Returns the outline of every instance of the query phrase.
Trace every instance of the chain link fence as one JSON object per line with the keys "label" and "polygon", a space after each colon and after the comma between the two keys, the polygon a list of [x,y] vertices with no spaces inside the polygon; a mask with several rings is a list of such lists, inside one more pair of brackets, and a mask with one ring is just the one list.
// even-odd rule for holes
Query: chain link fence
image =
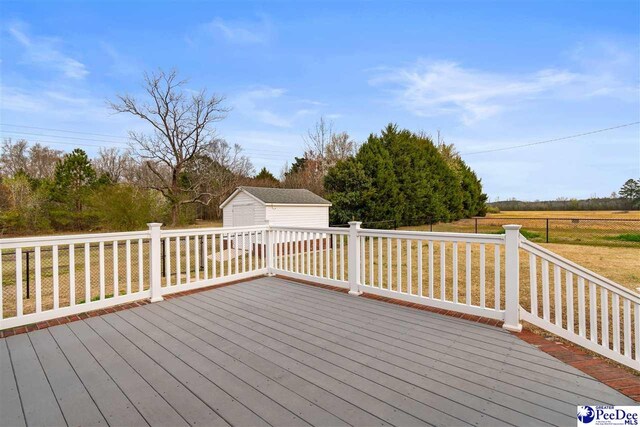
{"label": "chain link fence", "polygon": [[476,217],[450,222],[442,222],[430,217],[421,217],[408,221],[388,220],[368,222],[363,222],[362,228],[385,229],[409,229],[422,231],[499,234],[504,232],[502,226],[508,224],[518,224],[522,225],[521,233],[529,240],[539,243],[556,243],[627,247],[640,247],[640,219],[628,219],[614,218],[608,219],[550,217]]}

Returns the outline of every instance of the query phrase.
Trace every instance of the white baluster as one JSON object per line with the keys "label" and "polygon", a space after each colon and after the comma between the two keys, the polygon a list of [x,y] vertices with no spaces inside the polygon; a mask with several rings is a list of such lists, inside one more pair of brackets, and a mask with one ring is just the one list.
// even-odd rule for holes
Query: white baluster
{"label": "white baluster", "polygon": [[119,277],[118,254],[118,242],[113,240],[112,247],[112,253],[113,275],[113,296],[116,297],[119,295],[119,283],[118,285]]}
{"label": "white baluster", "polygon": [[[36,245],[35,250],[35,265],[36,295],[35,313],[40,313],[42,310],[42,276],[41,272],[42,268],[41,261],[41,247]],[[1,273],[1,267],[0,269],[0,275]]]}
{"label": "white baluster", "polygon": [[53,282],[53,308],[54,310],[59,308],[59,265],[58,248],[57,244],[52,247],[52,256],[53,278],[52,276]]}
{"label": "white baluster", "polygon": [[16,277],[16,316],[20,318],[23,314],[23,282],[22,259],[22,248],[16,248],[15,253],[16,261],[15,259]]}
{"label": "white baluster", "polygon": [[[100,300],[105,300],[105,273],[104,250],[104,242],[100,241],[99,244],[99,296]],[[142,262],[142,260],[139,261]]]}
{"label": "white baluster", "polygon": [[84,248],[84,261],[85,283],[85,303],[89,303],[91,300],[91,284],[90,261],[90,243],[85,243]]}
{"label": "white baluster", "polygon": [[612,315],[613,337],[613,351],[620,353],[620,317],[619,306],[620,308],[619,298],[618,294],[614,292],[612,295]]}
{"label": "white baluster", "polygon": [[459,273],[458,246],[458,242],[453,242],[452,245],[452,301],[457,304],[459,299]]}
{"label": "white baluster", "polygon": [[[126,240],[125,246],[126,268],[126,293],[129,294],[132,292],[131,275],[132,277],[131,254],[131,244],[130,240]],[[167,271],[170,271],[167,263]],[[168,273],[167,277],[171,276]]]}
{"label": "white baluster", "polygon": [[418,290],[418,294],[421,298],[423,295],[423,257],[422,253],[423,241],[418,239],[417,244],[417,274]]}
{"label": "white baluster", "polygon": [[69,267],[69,304],[71,307],[76,305],[75,296],[75,244],[70,244],[68,249]]}
{"label": "white baluster", "polygon": [[584,278],[578,276],[578,306],[579,314],[578,312],[579,318],[579,335],[586,338],[586,322],[585,318],[586,316],[585,312],[586,308],[585,295],[585,285]]}
{"label": "white baluster", "polygon": [[472,301],[471,290],[471,279],[472,259],[471,244],[466,242],[465,267],[465,282],[466,290],[465,301],[466,305],[471,305]]}

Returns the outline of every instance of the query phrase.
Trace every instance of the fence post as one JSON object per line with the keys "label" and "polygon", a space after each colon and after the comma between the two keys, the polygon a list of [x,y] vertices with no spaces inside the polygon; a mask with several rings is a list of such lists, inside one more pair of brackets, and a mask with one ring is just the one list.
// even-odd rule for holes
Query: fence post
{"label": "fence post", "polygon": [[549,218],[546,218],[546,243],[549,243]]}
{"label": "fence post", "polygon": [[350,227],[349,231],[348,254],[348,268],[349,288],[350,286],[349,294],[357,296],[363,293],[359,290],[360,276],[360,256],[359,231],[362,223],[358,221],[352,221],[348,223]]}
{"label": "fence post", "polygon": [[478,232],[478,218],[476,218],[478,217],[474,218],[475,222],[475,234],[479,233]]}
{"label": "fence post", "polygon": [[267,271],[266,276],[275,276],[273,265],[274,257],[273,238],[269,220],[265,220],[266,227],[266,231],[264,232],[265,248],[266,263],[267,267]]}
{"label": "fence post", "polygon": [[505,316],[503,328],[509,331],[518,332],[522,331],[522,326],[520,322],[519,287],[519,273],[520,269],[519,260],[520,232],[521,225],[503,225],[505,232]]}
{"label": "fence post", "polygon": [[150,259],[150,302],[158,302],[163,300],[161,293],[161,245],[162,247],[161,238],[161,229],[162,223],[148,223],[150,235],[150,251],[149,255]]}

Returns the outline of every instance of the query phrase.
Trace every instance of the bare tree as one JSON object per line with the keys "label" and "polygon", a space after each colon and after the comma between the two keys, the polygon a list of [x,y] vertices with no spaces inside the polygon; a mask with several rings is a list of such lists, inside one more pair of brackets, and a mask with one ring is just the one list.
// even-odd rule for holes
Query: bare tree
{"label": "bare tree", "polygon": [[334,134],[333,127],[333,123],[330,121],[326,121],[322,115],[313,128],[308,130],[307,135],[303,137],[306,147],[305,158],[317,160],[321,175],[324,176],[325,172],[326,172],[325,163],[327,148],[330,145],[332,136]]}
{"label": "bare tree", "polygon": [[123,151],[114,147],[109,148],[101,148],[97,157],[91,161],[98,175],[104,175],[108,177],[111,182],[116,183],[124,181],[127,175],[129,174],[134,162],[128,151]]}
{"label": "bare tree", "polygon": [[37,143],[31,146],[26,140],[19,140],[14,142],[10,139],[5,139],[0,149],[0,174],[8,176],[13,176],[19,172],[23,172],[32,178],[40,179],[51,178],[54,172],[56,163],[62,158],[63,152]]}
{"label": "bare tree", "polygon": [[119,95],[116,102],[110,102],[111,107],[115,112],[131,114],[142,119],[152,127],[152,133],[130,131],[129,135],[132,141],[131,148],[133,153],[142,160],[154,177],[150,187],[162,193],[170,205],[172,214],[171,219],[173,226],[178,222],[181,206],[194,203],[209,204],[211,200],[211,193],[201,191],[201,187],[182,182],[181,175],[195,158],[205,155],[216,139],[213,124],[225,117],[228,110],[222,106],[224,98],[213,95],[208,95],[205,90],[195,93],[186,90],[185,86],[187,82],[179,79],[175,70],[165,74],[162,70],[144,75],[144,85],[147,101],[141,101],[130,95]]}
{"label": "bare tree", "polygon": [[26,173],[28,166],[28,142],[23,139],[13,142],[11,138],[8,138],[3,140],[2,146],[0,148],[0,171],[2,175],[11,177],[21,171]]}
{"label": "bare tree", "polygon": [[214,205],[210,208],[202,206],[202,211],[208,211],[208,217],[220,217],[219,204],[240,185],[247,181],[254,173],[254,167],[249,158],[242,153],[241,147],[237,144],[231,145],[222,139],[216,139],[209,147],[205,156],[198,159],[194,166],[189,172],[189,176],[193,183],[209,193]]}
{"label": "bare tree", "polygon": [[339,161],[355,155],[356,149],[357,147],[355,143],[346,132],[341,132],[336,134],[332,134],[329,144],[326,148],[325,161],[327,167],[332,167]]}
{"label": "bare tree", "polygon": [[29,148],[29,159],[28,174],[32,177],[38,179],[43,179],[52,178],[54,174],[56,165],[63,157],[63,150],[57,150],[37,143]]}

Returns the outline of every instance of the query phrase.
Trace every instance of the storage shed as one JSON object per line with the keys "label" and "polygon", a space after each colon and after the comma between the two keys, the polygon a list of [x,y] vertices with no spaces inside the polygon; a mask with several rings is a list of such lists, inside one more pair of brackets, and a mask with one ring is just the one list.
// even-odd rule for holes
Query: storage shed
{"label": "storage shed", "polygon": [[223,211],[223,227],[262,225],[267,221],[272,225],[288,226],[329,227],[329,212],[330,202],[306,189],[289,189],[258,187],[240,186],[219,206]]}

